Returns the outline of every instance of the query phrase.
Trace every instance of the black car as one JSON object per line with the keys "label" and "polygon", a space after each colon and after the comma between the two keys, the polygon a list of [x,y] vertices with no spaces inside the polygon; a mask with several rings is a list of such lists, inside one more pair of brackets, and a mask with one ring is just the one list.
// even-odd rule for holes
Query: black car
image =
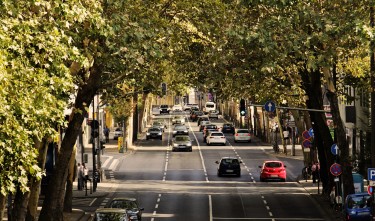
{"label": "black car", "polygon": [[230,133],[234,134],[235,130],[235,127],[231,124],[230,124],[226,123],[228,124],[223,124],[222,131],[224,133]]}
{"label": "black car", "polygon": [[199,116],[203,116],[204,115],[203,111],[193,111],[190,116],[190,118],[193,122],[197,121]]}
{"label": "black car", "polygon": [[217,165],[218,163],[219,165],[217,169],[217,174],[219,177],[225,175],[235,175],[239,177],[241,176],[241,168],[240,164],[243,162],[237,159],[239,158],[231,157],[222,157],[220,161],[216,161]]}
{"label": "black car", "polygon": [[160,114],[169,114],[170,110],[168,105],[160,105]]}
{"label": "black car", "polygon": [[109,207],[112,208],[118,208],[125,209],[130,219],[128,220],[141,220],[142,218],[142,210],[143,212],[144,208],[139,207],[137,200],[134,198],[130,198],[124,197],[126,198],[115,198],[110,202]]}
{"label": "black car", "polygon": [[162,140],[162,129],[161,131],[160,127],[152,127],[150,128],[149,128],[146,134],[146,140],[154,138]]}
{"label": "black car", "polygon": [[189,133],[189,128],[184,125],[178,124],[179,125],[175,125],[172,132],[172,136],[175,137],[177,135],[188,135]]}
{"label": "black car", "polygon": [[95,212],[93,220],[96,221],[110,220],[113,221],[127,221],[131,220],[129,217],[128,211],[126,209],[120,208],[122,209],[116,208],[98,208]]}

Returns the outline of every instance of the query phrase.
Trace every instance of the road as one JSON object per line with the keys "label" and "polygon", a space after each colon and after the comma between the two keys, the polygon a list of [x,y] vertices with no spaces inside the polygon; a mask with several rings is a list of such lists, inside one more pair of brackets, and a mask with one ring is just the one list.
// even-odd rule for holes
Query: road
{"label": "road", "polygon": [[[204,221],[225,220],[229,221],[234,220],[327,220],[324,214],[305,190],[295,181],[303,166],[303,161],[287,158],[282,159],[287,167],[287,179],[285,183],[279,182],[259,182],[259,166],[265,160],[278,159],[264,151],[271,146],[262,146],[257,143],[234,143],[233,135],[226,134],[228,142],[225,146],[207,146],[203,141],[203,136],[195,122],[187,122],[190,131],[189,136],[194,140],[193,152],[172,152],[170,147],[171,135],[170,115],[156,117],[163,118],[168,125],[161,140],[150,140],[140,139],[135,151],[125,156],[116,154],[108,156],[114,164],[105,172],[107,177],[110,176],[116,188],[107,197],[99,199],[80,199],[73,201],[73,205],[87,211],[93,211],[98,207],[105,207],[113,197],[135,197],[144,208],[143,219],[153,221],[160,220],[167,221],[200,220]],[[216,161],[225,156],[236,156],[243,161],[241,177],[218,177]],[[220,126],[225,122],[222,120],[213,120],[214,124]]]}

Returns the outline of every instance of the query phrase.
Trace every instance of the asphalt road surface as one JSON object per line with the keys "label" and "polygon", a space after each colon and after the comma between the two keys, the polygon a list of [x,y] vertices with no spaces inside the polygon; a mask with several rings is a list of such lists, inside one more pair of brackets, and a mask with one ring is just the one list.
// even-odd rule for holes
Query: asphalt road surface
{"label": "asphalt road surface", "polygon": [[[196,122],[185,122],[190,131],[189,135],[193,141],[193,152],[172,152],[170,145],[172,137],[171,130],[171,115],[156,116],[156,118],[163,118],[169,127],[164,131],[162,140],[139,140],[136,150],[132,153],[125,156],[114,155],[109,157],[113,160],[117,160],[116,167],[110,171],[106,171],[106,176],[110,172],[112,182],[116,183],[116,191],[102,199],[97,199],[89,204],[82,202],[80,207],[87,211],[93,211],[97,208],[106,206],[113,197],[132,197],[137,198],[140,204],[144,209],[142,220],[184,221],[185,220],[203,221],[228,220],[327,220],[326,216],[304,189],[295,181],[303,166],[303,161],[294,159],[282,158],[287,168],[287,182],[260,182],[259,175],[259,166],[265,160],[278,159],[268,154],[264,150],[270,146],[261,146],[256,143],[234,143],[233,135],[226,133],[227,141],[226,146],[207,146],[203,141],[203,134],[199,130]],[[242,177],[218,177],[216,161],[225,156],[236,156],[244,162],[241,166]],[[224,120],[212,120],[215,125],[222,126]],[[80,202],[72,202],[76,205]]]}

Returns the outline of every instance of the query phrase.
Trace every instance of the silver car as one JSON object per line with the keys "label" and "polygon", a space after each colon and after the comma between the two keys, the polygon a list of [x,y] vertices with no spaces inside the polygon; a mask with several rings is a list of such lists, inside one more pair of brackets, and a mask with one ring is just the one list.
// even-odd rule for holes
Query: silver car
{"label": "silver car", "polygon": [[185,117],[181,116],[174,116],[172,120],[172,125],[179,124],[185,124]]}
{"label": "silver car", "polygon": [[173,127],[173,131],[172,134],[174,138],[177,135],[188,135],[189,131],[188,132],[189,128],[184,125],[182,125],[178,124],[180,125],[175,125],[174,129]]}
{"label": "silver car", "polygon": [[171,147],[172,145],[172,151],[182,150],[186,150],[187,151],[192,152],[192,141],[188,135],[177,135],[172,141]]}

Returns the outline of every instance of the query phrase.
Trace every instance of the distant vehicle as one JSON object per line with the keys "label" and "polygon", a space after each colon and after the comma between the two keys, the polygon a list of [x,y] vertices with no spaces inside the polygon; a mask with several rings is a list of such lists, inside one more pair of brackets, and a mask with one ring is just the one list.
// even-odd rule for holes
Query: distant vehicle
{"label": "distant vehicle", "polygon": [[223,126],[221,130],[223,133],[230,133],[234,134],[235,130],[235,126],[234,128],[233,124],[226,123],[224,124],[223,125]]}
{"label": "distant vehicle", "polygon": [[184,125],[177,125],[173,128],[172,135],[174,138],[177,135],[188,135],[189,133],[188,128]]}
{"label": "distant vehicle", "polygon": [[211,133],[207,136],[206,141],[207,145],[218,144],[226,145],[226,139],[225,135],[221,132],[209,132]]}
{"label": "distant vehicle", "polygon": [[197,123],[197,124],[199,127],[202,121],[210,121],[208,117],[209,116],[203,115],[202,116],[198,116]]}
{"label": "distant vehicle", "polygon": [[170,109],[168,105],[162,104],[164,105],[160,105],[160,114],[169,114],[170,113]]}
{"label": "distant vehicle", "polygon": [[139,207],[137,200],[134,198],[115,198],[110,202],[109,207],[110,208],[117,208],[124,209],[126,210],[128,214],[130,219],[128,220],[141,220],[142,218],[142,211],[144,211],[144,208]]}
{"label": "distant vehicle", "polygon": [[172,111],[175,112],[181,112],[183,109],[181,105],[175,105],[172,107]]}
{"label": "distant vehicle", "polygon": [[162,129],[161,131],[160,127],[153,127],[149,128],[146,134],[146,140],[153,139],[153,138],[162,140]]}
{"label": "distant vehicle", "polygon": [[237,129],[234,135],[234,142],[242,142],[240,141],[249,142],[250,144],[251,140],[251,135],[249,131],[250,130],[244,129]]}
{"label": "distant vehicle", "polygon": [[190,116],[190,120],[194,122],[197,121],[199,116],[203,116],[204,113],[201,111],[192,111]]}
{"label": "distant vehicle", "polygon": [[345,218],[345,220],[350,220],[350,221],[354,220],[363,221],[368,221],[372,220],[371,215],[371,204],[369,201],[371,196],[366,192],[367,193],[362,193],[350,194],[346,197],[343,208],[344,208]]}
{"label": "distant vehicle", "polygon": [[128,212],[124,209],[114,208],[97,208],[94,215],[94,221],[104,221],[108,220],[113,221],[130,221],[129,216],[127,213]]}
{"label": "distant vehicle", "polygon": [[218,131],[218,129],[217,125],[211,124],[207,124],[205,125],[204,126],[203,131],[203,135],[205,135],[207,130],[209,129],[213,129],[217,131]]}
{"label": "distant vehicle", "polygon": [[172,119],[172,125],[179,124],[185,124],[185,117],[183,116],[174,116]]}
{"label": "distant vehicle", "polygon": [[209,110],[208,116],[210,119],[213,118],[218,119],[219,117],[219,112],[216,110],[211,110],[210,112]]}
{"label": "distant vehicle", "polygon": [[173,138],[172,141],[172,151],[182,150],[186,150],[187,151],[192,152],[192,141],[188,135],[178,135]]}
{"label": "distant vehicle", "polygon": [[263,165],[258,167],[261,168],[260,175],[260,181],[263,182],[269,180],[279,180],[283,182],[287,181],[286,180],[286,167],[282,161],[264,161]]}
{"label": "distant vehicle", "polygon": [[207,120],[202,120],[204,121],[201,121],[199,126],[199,130],[201,133],[204,129],[205,125],[211,124],[211,122]]}
{"label": "distant vehicle", "polygon": [[158,105],[152,105],[152,114],[155,115],[159,115],[160,113],[160,106]]}
{"label": "distant vehicle", "polygon": [[204,113],[206,113],[206,114],[210,112],[211,111],[215,111],[216,109],[216,103],[212,102],[206,102],[203,109]]}
{"label": "distant vehicle", "polygon": [[164,131],[167,127],[164,123],[165,122],[158,121],[154,121],[152,125],[152,127],[157,127],[161,129],[162,131],[163,133]]}
{"label": "distant vehicle", "polygon": [[212,129],[209,128],[207,129],[206,129],[203,135],[203,142],[207,143],[205,142],[207,142],[207,137],[210,136],[211,133],[213,132],[217,132],[218,131],[217,127],[216,129],[214,128],[210,128]]}
{"label": "distant vehicle", "polygon": [[114,132],[114,140],[118,140],[118,138],[123,136],[123,133],[121,128],[116,128]]}
{"label": "distant vehicle", "polygon": [[220,161],[216,161],[217,164],[219,164],[217,170],[217,175],[220,177],[224,175],[235,175],[239,177],[241,176],[241,165],[239,165],[243,162],[241,161],[237,158],[233,157],[222,157]]}

